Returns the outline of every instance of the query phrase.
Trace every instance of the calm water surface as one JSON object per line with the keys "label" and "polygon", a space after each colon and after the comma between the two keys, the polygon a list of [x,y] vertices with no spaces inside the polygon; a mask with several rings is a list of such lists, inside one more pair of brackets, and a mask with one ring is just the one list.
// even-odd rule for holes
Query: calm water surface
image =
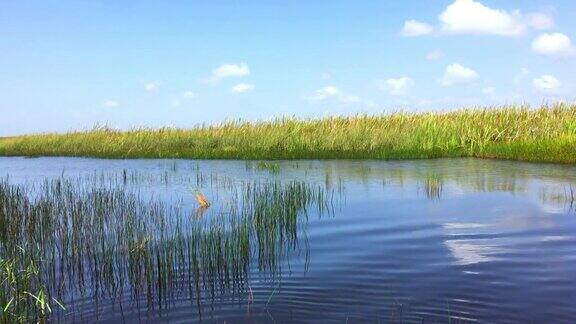
{"label": "calm water surface", "polygon": [[[281,161],[279,172],[259,169],[256,163],[239,161],[109,160],[62,158],[0,158],[0,176],[15,184],[34,186],[49,178],[63,178],[104,183],[110,186],[120,186],[144,200],[159,200],[170,206],[176,206],[181,213],[171,217],[217,219],[240,196],[245,185],[259,183],[303,183],[322,193],[320,206],[312,204],[298,210],[297,223],[281,224],[286,237],[266,243],[260,232],[254,234],[249,255],[245,260],[245,275],[222,279],[218,274],[235,273],[220,263],[199,272],[217,274],[200,279],[189,276],[190,269],[183,265],[176,266],[175,280],[186,283],[152,300],[134,293],[129,287],[106,293],[94,293],[94,286],[86,285],[81,290],[72,283],[65,297],[66,311],[57,311],[51,320],[65,322],[147,322],[315,322],[397,322],[576,323],[576,167],[468,159],[452,159],[392,162],[370,161]],[[192,192],[200,189],[213,204],[206,210],[199,210]],[[193,291],[183,287],[192,286],[203,287]],[[218,281],[214,290],[207,281]]]}

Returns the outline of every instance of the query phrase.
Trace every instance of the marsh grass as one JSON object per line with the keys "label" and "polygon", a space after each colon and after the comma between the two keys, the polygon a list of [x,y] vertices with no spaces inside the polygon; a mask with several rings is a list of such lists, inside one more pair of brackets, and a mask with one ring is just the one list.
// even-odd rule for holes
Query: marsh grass
{"label": "marsh grass", "polygon": [[256,169],[261,170],[266,170],[272,173],[276,174],[280,172],[280,164],[275,162],[261,161],[256,164]]}
{"label": "marsh grass", "polygon": [[32,318],[43,322],[52,312],[52,307],[59,307],[65,311],[65,307],[61,302],[54,298],[49,298],[45,285],[42,280],[41,272],[41,259],[38,253],[30,255],[24,248],[19,248],[21,254],[5,259],[4,257],[0,258],[0,286],[3,290],[0,294],[0,320],[8,323],[10,319],[17,322],[25,322]]}
{"label": "marsh grass", "polygon": [[427,176],[424,181],[424,191],[427,198],[431,200],[440,200],[442,195],[443,187],[443,183],[440,177],[436,174],[432,174],[428,176]]}
{"label": "marsh grass", "polygon": [[156,129],[136,129],[124,132],[102,127],[88,131],[63,134],[46,134],[23,136],[0,139],[0,156],[78,156],[108,158],[175,158],[264,160],[277,159],[411,159],[453,157],[474,157],[521,160],[539,162],[576,163],[576,104],[558,104],[534,109],[521,106],[469,109],[447,112],[408,113],[402,112],[379,116],[331,117],[315,120],[280,119],[272,122],[229,122],[218,125],[201,126],[188,130],[168,128]]}
{"label": "marsh grass", "polygon": [[299,182],[252,182],[239,185],[240,199],[227,207],[226,212],[213,212],[210,218],[199,218],[186,214],[177,206],[167,205],[159,200],[146,200],[138,194],[127,190],[123,183],[130,177],[125,172],[112,180],[113,185],[103,185],[97,180],[90,182],[66,179],[47,180],[40,186],[13,185],[7,180],[0,181],[0,303],[3,311],[0,315],[0,323],[45,321],[53,311],[59,316],[66,316],[64,309],[74,312],[76,300],[89,298],[94,301],[121,299],[128,292],[134,303],[149,309],[168,308],[176,296],[187,296],[200,311],[205,300],[224,295],[240,299],[246,294],[252,265],[256,263],[258,271],[273,277],[282,272],[282,261],[290,251],[298,249],[298,227],[302,225],[310,208],[326,211],[327,206],[324,189]]}
{"label": "marsh grass", "polygon": [[564,207],[567,211],[571,213],[575,211],[576,205],[576,188],[571,184],[567,186],[558,187],[546,190],[545,188],[541,188],[539,195],[540,196],[540,200],[544,202],[553,203],[557,206]]}

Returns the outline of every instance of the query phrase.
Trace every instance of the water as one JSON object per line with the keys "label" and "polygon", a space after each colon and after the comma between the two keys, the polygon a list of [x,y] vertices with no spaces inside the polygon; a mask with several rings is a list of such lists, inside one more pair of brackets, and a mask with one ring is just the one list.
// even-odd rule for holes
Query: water
{"label": "water", "polygon": [[[94,287],[87,284],[82,294],[73,283],[64,295],[66,311],[56,310],[51,320],[65,322],[91,321],[248,322],[442,322],[539,322],[572,323],[576,321],[576,174],[576,167],[471,159],[452,159],[392,162],[372,161],[281,161],[279,172],[258,169],[256,163],[240,161],[108,160],[61,158],[0,158],[0,175],[11,183],[35,187],[47,178],[63,178],[121,189],[136,194],[141,201],[161,201],[168,207],[176,207],[178,212],[167,216],[168,223],[193,219],[207,222],[218,219],[225,227],[234,215],[221,218],[229,210],[249,204],[241,199],[248,185],[275,184],[282,188],[292,183],[303,183],[320,196],[295,208],[297,219],[293,222],[288,214],[284,223],[258,225],[251,235],[249,256],[232,260],[246,267],[246,271],[231,271],[229,265],[219,264],[211,270],[200,267],[200,271],[213,275],[198,279],[188,276],[191,268],[177,264],[173,282],[159,302],[134,293],[128,284],[112,293],[93,294]],[[206,210],[199,210],[193,192],[200,189],[213,204]],[[223,280],[216,274],[229,272],[238,277]],[[199,293],[185,288],[201,281]],[[118,253],[117,264],[124,264],[127,254]],[[268,238],[267,233],[277,231],[283,235]],[[151,240],[160,242],[168,238],[155,236]],[[217,289],[209,289],[212,281]],[[248,218],[253,223],[260,218]]]}

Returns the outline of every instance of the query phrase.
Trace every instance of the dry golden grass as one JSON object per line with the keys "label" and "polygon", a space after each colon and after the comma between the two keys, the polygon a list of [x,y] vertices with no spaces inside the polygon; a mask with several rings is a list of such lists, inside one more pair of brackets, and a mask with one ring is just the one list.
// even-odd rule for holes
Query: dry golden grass
{"label": "dry golden grass", "polygon": [[198,191],[195,192],[195,197],[200,207],[205,209],[209,207],[210,205],[209,201],[208,200],[202,192]]}

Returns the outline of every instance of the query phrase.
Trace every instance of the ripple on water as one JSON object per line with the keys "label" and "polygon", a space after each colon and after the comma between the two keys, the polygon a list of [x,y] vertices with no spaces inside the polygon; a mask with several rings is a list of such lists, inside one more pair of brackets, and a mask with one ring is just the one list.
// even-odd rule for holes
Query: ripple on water
{"label": "ripple on water", "polygon": [[[479,322],[496,323],[541,322],[576,323],[576,270],[576,214],[571,207],[574,197],[566,196],[567,188],[576,187],[576,168],[572,167],[470,159],[391,162],[365,161],[318,161],[280,162],[280,172],[276,174],[256,169],[242,161],[109,161],[105,160],[49,158],[34,159],[0,158],[0,177],[9,175],[12,183],[36,183],[47,177],[74,177],[87,177],[99,172],[113,177],[127,170],[136,179],[125,186],[145,199],[156,197],[170,204],[178,202],[185,214],[191,215],[196,205],[191,191],[199,187],[215,205],[202,217],[218,219],[211,212],[223,209],[242,197],[240,187],[251,182],[299,181],[319,187],[326,195],[330,212],[319,213],[315,206],[299,211],[296,222],[283,224],[288,230],[274,237],[273,250],[260,249],[272,233],[264,231],[250,238],[251,251],[245,278],[234,280],[242,288],[219,287],[212,294],[209,289],[191,297],[188,287],[197,288],[188,278],[190,270],[187,266],[178,267],[173,279],[184,288],[174,291],[159,305],[152,307],[143,295],[135,299],[128,286],[113,299],[105,297],[96,300],[90,293],[73,295],[65,312],[57,312],[56,319],[66,322],[120,321],[171,322],[207,321],[212,322],[406,322]],[[211,273],[222,273],[223,265],[215,263]]]}

